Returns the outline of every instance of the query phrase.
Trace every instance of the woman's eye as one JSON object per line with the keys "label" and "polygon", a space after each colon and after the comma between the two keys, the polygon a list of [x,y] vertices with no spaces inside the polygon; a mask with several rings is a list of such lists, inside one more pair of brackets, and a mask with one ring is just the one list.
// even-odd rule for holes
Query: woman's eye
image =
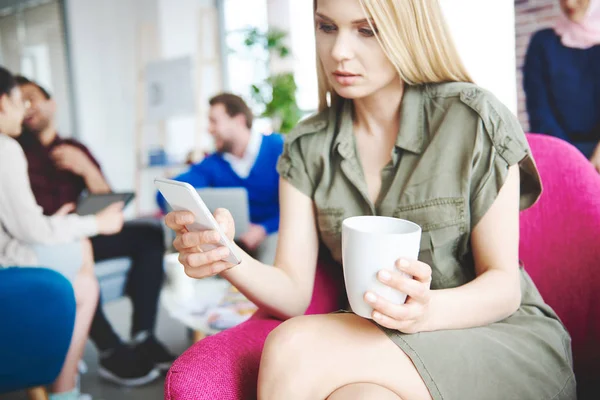
{"label": "woman's eye", "polygon": [[375,33],[373,30],[366,28],[361,28],[360,30],[359,28],[359,33],[363,36],[368,37],[372,37],[376,34]]}
{"label": "woman's eye", "polygon": [[324,23],[320,22],[322,23],[318,23],[318,29],[324,32],[325,33],[329,33],[335,31],[336,27],[333,25]]}

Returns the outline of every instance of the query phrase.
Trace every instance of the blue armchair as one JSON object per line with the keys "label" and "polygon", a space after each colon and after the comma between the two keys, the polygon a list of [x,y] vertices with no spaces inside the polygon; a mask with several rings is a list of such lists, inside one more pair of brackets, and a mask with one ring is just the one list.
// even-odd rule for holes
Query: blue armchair
{"label": "blue armchair", "polygon": [[0,268],[0,393],[26,389],[50,384],[56,379],[62,367],[71,340],[75,319],[76,304],[73,290],[69,281],[57,272],[40,268]]}

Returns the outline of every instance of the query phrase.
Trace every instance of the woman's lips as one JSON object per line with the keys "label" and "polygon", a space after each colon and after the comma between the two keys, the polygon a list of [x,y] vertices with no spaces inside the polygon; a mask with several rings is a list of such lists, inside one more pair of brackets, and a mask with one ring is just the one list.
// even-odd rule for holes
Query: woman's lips
{"label": "woman's lips", "polygon": [[341,72],[335,71],[333,75],[336,81],[340,84],[344,86],[350,86],[356,83],[360,77],[360,75],[357,75],[345,72]]}

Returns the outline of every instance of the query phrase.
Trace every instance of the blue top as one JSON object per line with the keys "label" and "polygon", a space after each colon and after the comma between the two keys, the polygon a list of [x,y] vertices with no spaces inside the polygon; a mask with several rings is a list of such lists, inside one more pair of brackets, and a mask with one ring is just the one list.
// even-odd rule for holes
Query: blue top
{"label": "blue top", "polygon": [[577,146],[588,158],[600,140],[600,45],[585,50],[566,47],[561,43],[560,38],[551,28],[537,32],[532,38],[527,53],[524,68],[524,87],[527,99],[527,108],[530,124],[530,131],[534,133],[546,133],[563,139]]}
{"label": "blue top", "polygon": [[[192,166],[189,171],[173,178],[178,181],[187,182],[196,188],[211,187],[243,187],[247,190],[250,209],[250,223],[262,225],[268,234],[277,232],[279,227],[279,175],[276,169],[277,162],[283,150],[283,137],[277,133],[263,137],[260,149],[255,162],[247,178],[240,178],[220,153],[215,153],[207,157],[201,162]],[[157,203],[164,213],[167,205],[163,196],[157,192]]]}

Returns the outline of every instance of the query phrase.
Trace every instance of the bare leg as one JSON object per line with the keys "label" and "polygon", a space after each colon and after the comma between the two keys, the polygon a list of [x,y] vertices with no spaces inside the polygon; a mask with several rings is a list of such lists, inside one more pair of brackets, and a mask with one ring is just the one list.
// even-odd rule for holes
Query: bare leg
{"label": "bare leg", "polygon": [[[293,400],[326,399],[337,391],[349,385],[365,383],[380,387],[396,395],[395,399],[412,400],[431,400],[431,395],[409,357],[372,323],[353,314],[330,314],[298,317],[285,322],[273,331],[267,339],[261,361],[258,383],[258,400],[280,399]],[[346,390],[359,390],[351,388]]]}
{"label": "bare leg", "polygon": [[99,294],[99,285],[94,273],[94,267],[93,254],[91,243],[87,239],[82,241],[83,251],[83,262],[82,267],[75,279],[73,286],[77,303],[75,325],[71,342],[63,367],[58,378],[51,386],[51,392],[56,393],[61,393],[70,391],[74,389],[76,384],[78,362],[82,357],[87,339],[93,316],[97,305]]}
{"label": "bare leg", "polygon": [[31,400],[48,400],[48,395],[45,387],[38,387],[27,390],[28,399]]}
{"label": "bare leg", "polygon": [[387,389],[377,385],[365,383],[358,383],[345,386],[337,390],[328,397],[327,400],[368,400],[372,399],[383,400],[403,400],[393,392]]}

